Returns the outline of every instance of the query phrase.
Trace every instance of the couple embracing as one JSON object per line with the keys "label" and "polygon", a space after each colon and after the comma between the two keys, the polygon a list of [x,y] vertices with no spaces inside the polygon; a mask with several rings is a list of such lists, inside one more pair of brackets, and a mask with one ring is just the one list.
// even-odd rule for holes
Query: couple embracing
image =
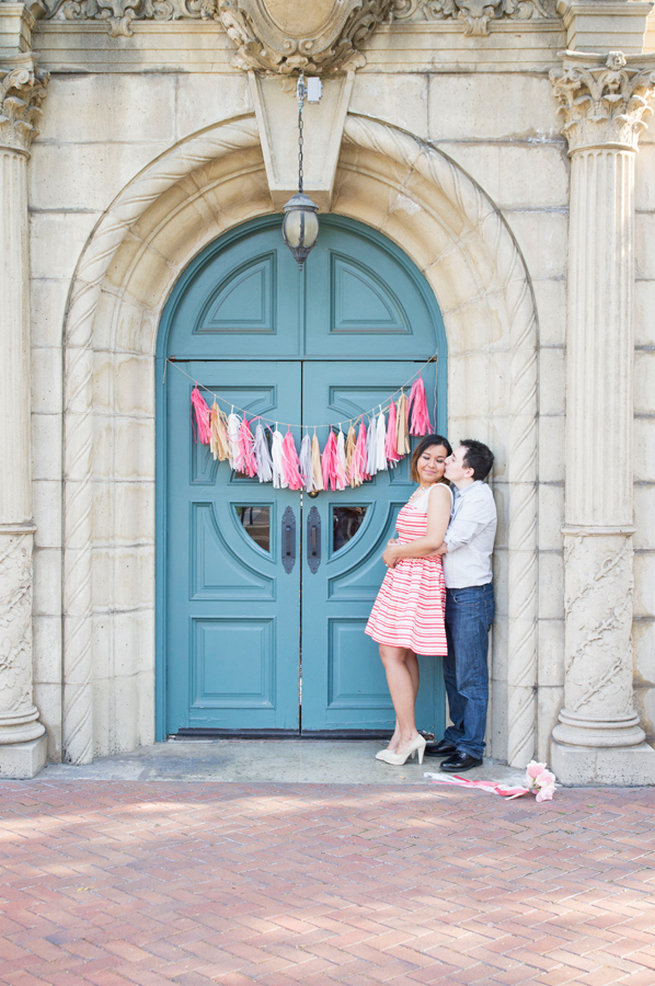
{"label": "couple embracing", "polygon": [[440,742],[426,753],[442,758],[441,771],[457,773],[482,765],[488,698],[488,635],[494,616],[491,558],[498,519],[491,490],[485,482],[493,464],[493,454],[484,443],[465,438],[454,451],[445,437],[430,434],[419,443],[411,458],[411,478],[419,484],[397,517],[397,539],[390,540],[382,557],[388,570],[369,617],[366,631],[378,644],[396,716],[396,727],[387,747],[375,756],[390,765],[402,765],[415,754],[421,764],[427,743],[415,727],[415,706],[419,682],[417,654],[443,656],[443,672],[451,723]]}

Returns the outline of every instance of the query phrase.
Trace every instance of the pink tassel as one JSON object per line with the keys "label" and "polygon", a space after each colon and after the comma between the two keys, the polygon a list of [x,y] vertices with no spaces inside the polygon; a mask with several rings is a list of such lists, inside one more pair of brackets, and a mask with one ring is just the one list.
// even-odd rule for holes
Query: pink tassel
{"label": "pink tassel", "polygon": [[194,435],[195,441],[204,444],[209,444],[211,435],[210,428],[210,409],[201,394],[196,383],[191,394],[192,418],[192,425],[195,417],[195,424]]}
{"label": "pink tassel", "polygon": [[358,469],[362,481],[370,480],[371,477],[367,470],[367,431],[363,416],[359,426],[355,454]]}
{"label": "pink tassel", "polygon": [[239,471],[244,473],[251,478],[257,475],[257,462],[254,453],[254,441],[250,426],[244,412],[244,416],[240,426],[238,439],[239,451]]}
{"label": "pink tassel", "polygon": [[345,437],[343,431],[339,430],[336,443],[336,452],[334,460],[335,481],[337,490],[344,490],[347,484],[346,466]]}
{"label": "pink tassel", "polygon": [[302,489],[306,478],[300,474],[299,465],[299,460],[293,435],[289,429],[283,439],[282,450],[282,463],[284,476],[288,484],[289,489],[296,490]]}
{"label": "pink tassel", "polygon": [[420,375],[413,383],[410,394],[409,403],[411,405],[410,422],[410,434],[414,436],[423,436],[431,433],[431,426],[427,407],[427,403],[424,384]]}
{"label": "pink tassel", "polygon": [[385,447],[385,454],[388,462],[391,464],[398,462],[401,458],[396,448],[396,436],[397,426],[396,405],[391,400],[389,408],[388,420]]}
{"label": "pink tassel", "polygon": [[331,430],[322,455],[322,464],[323,486],[325,490],[331,489],[334,491],[336,487],[336,474],[335,470],[336,448],[336,437]]}

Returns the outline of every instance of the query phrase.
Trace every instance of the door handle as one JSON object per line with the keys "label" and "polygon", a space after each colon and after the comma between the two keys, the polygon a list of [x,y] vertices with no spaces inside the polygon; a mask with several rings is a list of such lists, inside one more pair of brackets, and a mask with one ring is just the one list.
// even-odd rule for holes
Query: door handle
{"label": "door handle", "polygon": [[316,507],[313,505],[308,514],[307,527],[307,560],[310,571],[315,574],[320,564],[321,558],[321,522],[320,515]]}
{"label": "door handle", "polygon": [[296,557],[296,522],[294,513],[290,506],[287,506],[283,514],[281,526],[282,562],[285,571],[288,575],[292,570],[294,566]]}

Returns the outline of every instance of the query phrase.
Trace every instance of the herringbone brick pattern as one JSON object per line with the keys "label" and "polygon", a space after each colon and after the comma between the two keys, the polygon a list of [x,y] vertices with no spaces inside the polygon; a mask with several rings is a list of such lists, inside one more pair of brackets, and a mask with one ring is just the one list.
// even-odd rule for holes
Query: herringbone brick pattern
{"label": "herringbone brick pattern", "polygon": [[427,785],[423,788],[152,783],[112,781],[50,782],[38,781],[1,783],[0,983],[15,986],[90,984],[97,986],[158,986],[163,983],[286,986],[367,986],[371,984],[574,984],[649,986],[655,985],[654,790],[559,790],[553,803],[538,805],[531,799],[507,802],[486,793]]}

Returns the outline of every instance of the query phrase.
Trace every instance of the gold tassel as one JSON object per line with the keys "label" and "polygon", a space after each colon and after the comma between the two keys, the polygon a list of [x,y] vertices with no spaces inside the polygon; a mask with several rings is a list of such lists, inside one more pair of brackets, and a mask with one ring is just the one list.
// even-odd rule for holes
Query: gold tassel
{"label": "gold tassel", "polygon": [[229,448],[227,436],[227,420],[214,398],[214,401],[210,413],[210,448],[213,458],[222,461],[226,460],[229,455]]}
{"label": "gold tassel", "polygon": [[353,475],[353,461],[356,445],[356,433],[353,424],[351,423],[347,434],[346,445],[346,475],[350,486],[353,488],[361,484],[361,480],[358,481],[358,477]]}
{"label": "gold tassel", "polygon": [[311,465],[314,482],[314,489],[320,491],[324,489],[323,480],[321,454],[320,447],[316,432],[314,432],[311,449]]}
{"label": "gold tassel", "polygon": [[399,455],[407,455],[411,450],[407,427],[407,399],[403,391],[398,399],[397,406],[396,437],[396,448]]}

